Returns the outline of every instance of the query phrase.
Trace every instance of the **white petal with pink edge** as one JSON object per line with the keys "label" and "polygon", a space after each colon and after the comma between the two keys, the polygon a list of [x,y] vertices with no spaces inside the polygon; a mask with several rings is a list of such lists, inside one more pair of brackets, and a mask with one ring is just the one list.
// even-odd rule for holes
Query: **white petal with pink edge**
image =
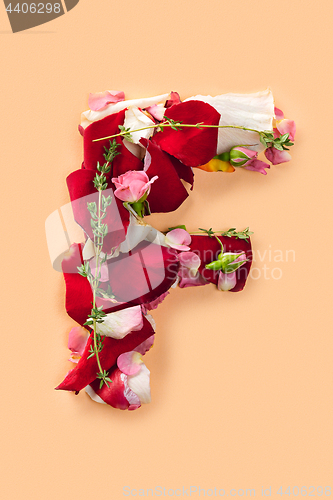
{"label": "white petal with pink edge", "polygon": [[150,383],[150,372],[146,366],[142,363],[140,371],[136,374],[127,377],[127,381],[129,388],[139,397],[141,404],[146,404],[151,402]]}
{"label": "white petal with pink edge", "polygon": [[[260,131],[268,130],[272,130],[274,114],[274,101],[272,93],[269,88],[264,91],[250,94],[237,94],[231,93],[220,95],[215,97],[198,95],[185,100],[198,100],[206,102],[216,109],[221,115],[219,125],[231,125],[249,128]],[[260,142],[258,133],[230,128],[220,128],[218,134],[217,154],[230,151],[234,146],[245,145],[251,149],[259,152],[265,149]]]}
{"label": "white petal with pink edge", "polygon": [[155,129],[151,128],[135,132],[131,132],[132,130],[136,130],[141,128],[148,127],[155,124],[148,116],[136,107],[132,106],[125,111],[125,118],[124,125],[125,129],[130,129],[131,138],[134,144],[138,144],[141,138],[149,139],[153,134]]}
{"label": "white petal with pink edge", "polygon": [[110,337],[117,339],[123,338],[128,334],[133,331],[137,331],[141,329],[143,325],[143,318],[141,308],[140,306],[136,306],[125,309],[112,313],[107,314],[104,318],[104,321],[101,323],[97,323],[96,328],[97,333]]}
{"label": "white petal with pink edge", "polygon": [[85,392],[89,395],[92,400],[98,403],[105,404],[107,404],[99,397],[101,396],[98,396],[90,385],[89,385],[85,387]]}
{"label": "white petal with pink edge", "polygon": [[218,281],[218,290],[223,291],[228,291],[235,287],[237,281],[236,278],[236,272],[234,272],[226,274],[221,271],[220,270]]}
{"label": "white petal with pink edge", "polygon": [[147,98],[142,98],[124,101],[118,102],[113,104],[109,104],[104,110],[96,111],[88,110],[82,113],[81,118],[81,125],[84,129],[93,122],[100,120],[107,116],[114,114],[127,108],[131,106],[135,106],[143,109],[151,106],[156,104],[163,103],[167,100],[170,94],[169,93]]}

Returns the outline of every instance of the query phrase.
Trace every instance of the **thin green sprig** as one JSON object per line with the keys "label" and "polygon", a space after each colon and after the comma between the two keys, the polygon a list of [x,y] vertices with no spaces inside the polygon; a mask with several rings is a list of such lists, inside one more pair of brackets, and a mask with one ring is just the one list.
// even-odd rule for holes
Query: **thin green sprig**
{"label": "thin green sprig", "polygon": [[103,322],[106,315],[103,310],[103,306],[96,307],[96,297],[111,298],[115,298],[109,285],[107,292],[99,287],[101,276],[101,266],[107,260],[107,255],[101,257],[104,239],[108,232],[108,228],[107,224],[103,222],[107,214],[107,209],[111,204],[112,200],[111,196],[105,196],[101,193],[107,189],[108,183],[105,174],[110,173],[112,160],[120,153],[117,150],[118,145],[116,140],[110,141],[110,148],[104,147],[105,151],[104,157],[106,162],[102,165],[97,162],[97,168],[98,172],[93,180],[94,185],[98,192],[98,202],[87,202],[87,208],[91,216],[91,225],[94,238],[94,244],[96,264],[95,277],[91,271],[89,262],[85,262],[82,266],[78,267],[78,271],[81,276],[86,277],[92,286],[93,296],[92,308],[85,325],[91,327],[93,331],[93,345],[90,347],[88,359],[95,356],[99,371],[96,376],[100,381],[100,389],[104,383],[108,386],[112,382],[107,371],[102,368],[99,356],[103,348],[105,336],[101,336],[97,331],[97,325]]}
{"label": "thin green sprig", "polygon": [[133,142],[132,140],[131,133],[142,131],[150,129],[158,129],[158,128],[162,131],[168,127],[174,130],[182,130],[182,128],[195,128],[199,129],[208,128],[232,128],[255,132],[261,136],[266,137],[267,134],[271,134],[271,131],[260,131],[253,129],[245,127],[232,125],[221,125],[205,124],[202,122],[195,124],[186,124],[181,121],[176,121],[171,119],[167,117],[164,117],[165,121],[160,123],[136,129],[125,128],[123,125],[119,125],[120,132],[112,135],[96,139],[91,142],[96,142],[108,139],[113,139],[117,137],[122,137],[126,139],[131,142]]}
{"label": "thin green sprig", "polygon": [[219,234],[220,236],[229,237],[229,238],[233,237],[244,240],[248,243],[248,238],[254,233],[248,229],[250,228],[248,226],[247,228],[240,232],[235,229],[237,228],[231,228],[226,231],[213,231],[212,228],[208,229],[198,228],[200,232],[201,233],[190,233],[193,234],[197,234],[206,233],[210,238],[215,237],[218,239],[216,235]]}

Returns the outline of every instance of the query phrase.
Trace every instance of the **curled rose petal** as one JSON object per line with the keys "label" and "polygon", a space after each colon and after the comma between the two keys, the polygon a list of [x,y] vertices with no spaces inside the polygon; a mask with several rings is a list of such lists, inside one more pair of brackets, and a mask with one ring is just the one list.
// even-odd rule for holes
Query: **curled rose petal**
{"label": "curled rose petal", "polygon": [[120,91],[104,91],[106,92],[90,93],[89,95],[88,104],[90,109],[94,111],[98,111],[103,109],[109,104],[125,100],[125,96],[124,92]]}
{"label": "curled rose petal", "polygon": [[166,102],[165,105],[166,108],[170,108],[172,106],[176,104],[179,104],[181,101],[179,94],[176,92],[172,91],[169,96],[169,97]]}
{"label": "curled rose petal", "polygon": [[191,237],[189,233],[185,230],[180,228],[176,228],[176,229],[170,231],[166,234],[165,239],[166,244],[172,248],[182,251],[186,251],[190,250],[190,247],[188,246],[191,242]]}
{"label": "curled rose petal", "polygon": [[[151,141],[160,146],[162,150],[175,157],[187,166],[194,167],[207,163],[216,155],[218,129],[214,127],[201,128],[193,127],[184,127],[179,130],[174,130],[170,127],[165,127],[162,131],[155,134]],[[177,122],[195,125],[200,122],[206,125],[218,125],[220,117],[220,115],[213,107],[206,103],[199,101],[189,101],[174,105],[166,110],[165,116]]]}

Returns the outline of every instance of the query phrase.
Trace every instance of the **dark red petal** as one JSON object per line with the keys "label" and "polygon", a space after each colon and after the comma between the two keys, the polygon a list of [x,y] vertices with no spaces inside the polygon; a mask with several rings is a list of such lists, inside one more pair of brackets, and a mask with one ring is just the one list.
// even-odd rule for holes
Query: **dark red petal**
{"label": "dark red petal", "polygon": [[169,157],[180,179],[184,179],[183,180],[191,185],[191,190],[193,189],[194,179],[194,175],[192,167],[189,167],[185,165],[174,157],[170,155],[169,156]]}
{"label": "dark red petal", "polygon": [[152,184],[150,193],[147,199],[150,206],[151,212],[170,212],[176,210],[185,200],[188,196],[187,190],[186,190],[181,181],[170,156],[163,152],[160,147],[145,139],[141,139],[141,143],[147,148],[148,153],[151,157],[151,162],[149,167],[146,172],[150,179],[156,175],[158,176],[158,179]]}
{"label": "dark red petal", "polygon": [[[172,130],[171,127],[165,127],[163,131],[156,133],[151,140],[163,150],[179,159],[183,163],[188,166],[195,167],[202,165],[210,161],[216,155],[218,128],[184,128],[180,130]],[[201,101],[193,101],[178,103],[165,111],[165,116],[174,120],[183,122],[185,124],[195,124],[202,122],[206,125],[219,125],[220,114],[210,105]]]}
{"label": "dark red petal", "polygon": [[[143,329],[130,333],[122,339],[114,339],[110,337],[105,337],[104,346],[99,355],[101,365],[103,370],[108,370],[111,366],[115,365],[117,359],[120,354],[134,350],[138,345],[154,334],[154,330],[148,320],[143,317]],[[93,344],[93,340],[90,336],[85,349],[83,355],[74,369],[69,372],[62,383],[56,389],[72,391],[79,391],[94,381],[99,370],[95,356],[88,359],[90,348]]]}
{"label": "dark red petal", "polygon": [[103,155],[105,152],[104,146],[109,148],[110,144],[109,139],[97,142],[93,142],[92,140],[120,133],[119,126],[124,123],[125,109],[119,112],[108,116],[92,123],[84,130],[84,164],[86,169],[96,170],[98,161],[102,165],[105,161]]}
{"label": "dark red petal", "polygon": [[117,149],[120,154],[116,156],[113,162],[111,172],[111,177],[117,177],[129,171],[138,171],[143,169],[143,165],[142,161],[131,153],[124,145],[121,140]]}
{"label": "dark red petal", "polygon": [[[83,229],[90,238],[93,239],[93,235],[91,227],[91,216],[87,206],[87,202],[94,202],[98,205],[98,193],[92,182],[96,174],[93,170],[81,169],[71,173],[67,178],[67,183],[71,200],[75,220]],[[114,197],[112,187],[103,192],[106,197],[111,195],[112,199],[111,205],[107,209],[107,217],[102,221],[108,225],[108,233],[104,239],[103,249],[110,252],[110,249],[120,244],[126,238],[126,229],[129,223],[129,213],[124,207],[121,201]],[[109,185],[112,186],[111,182]]]}
{"label": "dark red petal", "polygon": [[176,252],[171,249],[145,241],[143,241],[130,252],[125,254],[121,254],[116,258],[107,261],[110,279],[109,280],[110,286],[114,295],[119,302],[124,302],[131,305],[140,304],[153,301],[168,290],[176,280],[179,266],[177,258]]}
{"label": "dark red petal", "polygon": [[[218,255],[221,251],[221,247],[216,238],[203,235],[192,235],[191,251],[195,252],[201,258],[201,265],[199,269],[200,274],[208,281],[214,284],[218,282],[219,271],[214,271],[205,269],[205,265],[218,259]],[[245,252],[248,261],[236,271],[237,282],[235,287],[230,291],[234,292],[241,291],[244,287],[251,268],[252,260],[252,253],[250,239],[247,244],[247,241],[233,237],[229,238],[228,237],[218,236],[222,243],[224,248],[224,252],[229,252],[236,253]]]}
{"label": "dark red petal", "polygon": [[109,384],[109,388],[105,383],[100,390],[100,380],[97,379],[90,384],[95,392],[103,401],[111,406],[122,410],[126,410],[130,405],[124,394],[125,386],[123,380],[121,379],[123,374],[117,366],[113,366],[109,371],[109,378],[113,381]]}
{"label": "dark red petal", "polygon": [[[65,302],[66,310],[69,316],[82,326],[87,320],[92,308],[93,296],[91,287],[87,279],[81,276],[78,272],[77,268],[83,264],[82,253],[82,245],[78,244],[73,244],[68,252],[68,256],[63,259],[62,266],[66,287],[66,300]],[[96,304],[99,308],[102,304],[104,312],[108,313],[129,307],[129,304],[118,304],[96,297]]]}

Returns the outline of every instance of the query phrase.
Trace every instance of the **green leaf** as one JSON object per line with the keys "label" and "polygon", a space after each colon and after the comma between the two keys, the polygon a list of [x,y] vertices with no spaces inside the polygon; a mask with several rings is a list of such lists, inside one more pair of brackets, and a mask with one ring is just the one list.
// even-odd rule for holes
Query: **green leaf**
{"label": "green leaf", "polygon": [[176,225],[178,226],[169,227],[167,231],[169,232],[169,231],[180,228],[180,229],[184,229],[186,232],[186,226],[184,225]]}
{"label": "green leaf", "polygon": [[222,264],[221,260],[217,260],[219,261],[214,261],[206,265],[205,268],[211,270],[217,271],[222,269]]}

